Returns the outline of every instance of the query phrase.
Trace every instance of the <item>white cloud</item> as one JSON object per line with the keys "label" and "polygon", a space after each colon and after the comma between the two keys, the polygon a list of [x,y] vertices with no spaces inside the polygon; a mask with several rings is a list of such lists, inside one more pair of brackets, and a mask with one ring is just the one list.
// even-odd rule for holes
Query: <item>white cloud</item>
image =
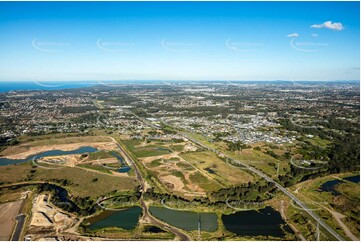
{"label": "white cloud", "polygon": [[318,37],[318,34],[311,34],[312,37]]}
{"label": "white cloud", "polygon": [[335,30],[339,31],[344,29],[343,25],[341,24],[343,23],[338,22],[338,23],[336,22],[332,23],[332,21],[327,21],[322,24],[317,24],[311,25],[311,28],[325,28],[333,30]]}
{"label": "white cloud", "polygon": [[287,37],[297,37],[300,35],[297,33],[294,33],[287,35]]}

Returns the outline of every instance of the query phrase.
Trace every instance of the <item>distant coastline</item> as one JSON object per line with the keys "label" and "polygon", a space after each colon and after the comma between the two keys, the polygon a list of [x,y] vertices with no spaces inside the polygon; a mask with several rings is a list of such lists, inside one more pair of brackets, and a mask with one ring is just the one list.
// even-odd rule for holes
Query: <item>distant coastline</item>
{"label": "distant coastline", "polygon": [[41,82],[21,81],[23,82],[17,81],[8,81],[6,82],[0,82],[0,92],[20,91],[24,91],[47,90],[53,90],[70,89],[77,88],[94,86],[95,84],[96,83],[78,82]]}
{"label": "distant coastline", "polygon": [[272,81],[268,80],[263,81],[259,80],[242,80],[238,81],[214,80],[201,80],[203,81],[195,80],[166,80],[168,81],[160,80],[131,80],[127,81],[58,81],[50,81],[46,82],[42,81],[35,82],[29,81],[0,81],[0,93],[4,92],[17,91],[25,91],[48,90],[55,90],[70,89],[87,87],[98,86],[106,86],[111,87],[112,85],[116,86],[123,85],[150,85],[154,84],[159,85],[165,85],[184,84],[182,85],[193,84],[197,85],[204,84],[214,83],[231,85],[262,84],[266,85],[269,84],[284,84],[297,85],[301,84],[310,85],[338,84],[359,84],[361,81],[353,80],[325,81],[299,81],[277,80]]}

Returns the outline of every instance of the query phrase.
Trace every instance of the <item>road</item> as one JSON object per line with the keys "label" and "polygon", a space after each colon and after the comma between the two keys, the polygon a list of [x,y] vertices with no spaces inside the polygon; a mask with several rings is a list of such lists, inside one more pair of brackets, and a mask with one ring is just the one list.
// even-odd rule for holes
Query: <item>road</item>
{"label": "road", "polygon": [[[179,134],[204,148],[224,157],[225,157],[235,163],[241,165],[245,167],[252,172],[256,174],[269,182],[274,183],[276,187],[296,203],[316,221],[321,226],[331,234],[339,241],[345,241],[345,239],[341,236],[327,224],[315,213],[311,210],[300,200],[294,195],[290,192],[284,187],[268,176],[259,170],[242,162],[231,157],[213,148],[206,145],[191,137],[186,133],[181,131],[177,131],[177,129],[175,129],[177,132]],[[138,116],[133,113],[133,115],[143,122],[153,127],[153,125],[147,120]],[[163,123],[171,127],[173,126],[163,121]]]}
{"label": "road", "polygon": [[120,151],[122,155],[124,155],[126,160],[131,163],[132,166],[135,172],[137,178],[141,186],[142,190],[140,201],[143,211],[143,219],[149,221],[153,224],[163,228],[166,230],[168,230],[172,233],[179,237],[181,240],[186,241],[192,240],[189,236],[180,230],[161,221],[152,216],[148,209],[148,208],[144,200],[143,196],[145,192],[145,183],[144,179],[139,171],[137,166],[133,160],[121,146],[112,138],[115,143]]}
{"label": "road", "polygon": [[207,149],[232,161],[232,162],[245,167],[252,172],[263,178],[269,182],[274,183],[276,187],[296,203],[302,208],[317,222],[326,230],[331,234],[338,240],[341,241],[346,240],[335,231],[327,224],[315,213],[311,210],[300,200],[294,195],[281,185],[271,178],[259,170],[242,162],[231,157],[211,147],[207,146],[195,139],[188,136],[185,132],[179,132],[177,133],[181,133],[184,137],[201,146],[202,147]]}
{"label": "road", "polygon": [[[168,230],[182,240],[186,241],[193,240],[187,234],[180,230],[168,224],[157,219],[151,215],[145,202],[144,203],[143,195],[145,192],[145,182],[140,172],[139,171],[137,166],[133,160],[114,138],[107,136],[112,139],[112,140],[117,146],[122,155],[124,155],[126,161],[130,163],[134,170],[137,178],[142,188],[142,194],[140,200],[141,205],[143,209],[143,214],[144,212],[143,218],[147,219],[153,224]],[[0,186],[0,189],[9,187],[27,185],[34,185],[46,183],[53,184],[57,185],[51,182],[37,181],[33,181],[29,182],[21,182],[13,184],[9,184]],[[14,240],[19,240],[18,236],[20,236],[24,222],[24,218],[19,215],[16,219],[18,220],[16,229],[13,236]],[[98,202],[102,202],[99,199]]]}

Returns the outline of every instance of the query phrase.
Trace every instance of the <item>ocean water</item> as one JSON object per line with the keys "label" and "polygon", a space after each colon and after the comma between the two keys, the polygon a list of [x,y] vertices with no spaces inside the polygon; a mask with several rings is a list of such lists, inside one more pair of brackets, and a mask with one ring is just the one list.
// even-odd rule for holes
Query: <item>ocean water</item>
{"label": "ocean water", "polygon": [[150,80],[138,80],[134,81],[124,80],[122,81],[73,81],[75,82],[69,81],[58,82],[52,81],[12,81],[14,82],[8,81],[0,81],[0,92],[18,91],[41,90],[56,90],[78,88],[94,86],[98,86],[117,87],[125,85],[147,85],[162,84],[164,81]]}
{"label": "ocean water", "polygon": [[315,86],[320,85],[346,85],[344,84],[353,85],[360,85],[360,81],[299,81],[295,82],[291,81],[222,81],[224,80],[216,81],[192,81],[172,80],[168,81],[156,80],[123,80],[121,81],[66,81],[60,82],[32,81],[22,81],[24,82],[16,81],[0,81],[0,92],[5,92],[21,90],[27,91],[28,90],[56,90],[96,86],[119,87],[126,85],[187,85],[191,84],[202,85],[212,84],[223,85],[244,85],[251,84],[274,85],[274,84],[281,85],[289,85],[293,86],[308,85],[308,86],[313,85]]}
{"label": "ocean water", "polygon": [[0,92],[5,92],[21,90],[27,91],[28,90],[58,90],[63,89],[76,88],[87,87],[96,85],[96,83],[92,82],[20,82],[16,81],[12,82],[8,81],[10,82],[0,82]]}

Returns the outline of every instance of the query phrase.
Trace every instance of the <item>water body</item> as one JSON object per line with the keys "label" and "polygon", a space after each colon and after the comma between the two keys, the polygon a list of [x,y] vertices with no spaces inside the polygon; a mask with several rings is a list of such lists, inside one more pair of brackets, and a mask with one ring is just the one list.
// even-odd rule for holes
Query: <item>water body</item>
{"label": "water body", "polygon": [[224,225],[227,230],[241,236],[266,236],[283,237],[286,235],[282,229],[283,226],[285,226],[285,230],[290,231],[286,223],[282,218],[279,212],[278,212],[269,206],[265,208],[257,211],[256,210],[244,211],[237,212],[229,215],[222,215],[222,220]]}
{"label": "water body", "polygon": [[140,207],[136,206],[131,208],[120,211],[115,212],[111,211],[105,211],[98,215],[88,219],[86,221],[90,223],[89,228],[90,229],[94,230],[95,229],[100,229],[110,227],[115,227],[122,228],[127,230],[131,230],[135,228],[137,226],[139,218],[140,217],[142,213],[142,209]]}
{"label": "water body", "polygon": [[0,166],[10,165],[13,164],[17,164],[21,163],[34,159],[34,158],[39,159],[43,157],[51,156],[68,155],[78,154],[89,153],[98,151],[98,149],[90,146],[83,146],[85,147],[81,147],[75,150],[68,151],[56,150],[47,151],[34,155],[28,157],[24,159],[16,159],[0,158]]}
{"label": "water body", "polygon": [[158,227],[154,226],[146,226],[144,230],[144,232],[156,233],[160,233],[165,232],[165,231]]}
{"label": "water body", "polygon": [[335,179],[337,180],[334,180],[328,181],[324,183],[320,186],[320,190],[323,192],[328,192],[335,196],[337,196],[341,194],[341,193],[336,190],[336,187],[338,184],[345,183],[341,180]]}
{"label": "water body", "polygon": [[[134,81],[128,80],[123,81],[8,81],[0,82],[0,92],[19,91],[51,90],[71,89],[75,88],[92,87],[115,87],[125,85],[172,85],[181,86],[194,85],[194,81],[172,81],[150,80],[138,80]],[[226,82],[221,80],[219,81],[202,81],[200,85],[208,84],[217,85],[229,85],[230,82],[233,85],[289,85],[293,86],[295,82],[291,81],[238,81]],[[329,82],[321,81],[297,81],[297,84],[310,85],[338,85],[342,84],[359,85],[359,81],[333,81]]]}
{"label": "water body", "polygon": [[209,232],[218,230],[217,215],[214,213],[199,213],[187,211],[181,211],[173,210],[162,207],[154,207],[150,206],[149,210],[151,214],[169,224],[188,231],[197,230],[200,225],[200,229]]}
{"label": "water body", "polygon": [[120,163],[122,167],[118,169],[118,172],[121,173],[125,173],[131,170],[131,167],[127,166],[127,164],[125,162],[124,158],[117,153],[113,151],[114,152],[111,152],[113,156],[115,156],[117,158]]}
{"label": "water body", "polygon": [[[58,186],[54,184],[39,184],[37,188],[41,191],[52,191],[53,193],[52,198],[52,202],[57,206],[67,211],[72,212],[79,214],[81,213],[82,209],[69,198],[69,192],[64,188],[60,186]],[[92,209],[88,211],[89,213],[90,214],[95,212],[95,207],[92,208]]]}
{"label": "water body", "polygon": [[131,167],[127,166],[125,166],[118,169],[119,174],[120,173],[126,173],[130,171],[131,169]]}
{"label": "water body", "polygon": [[204,171],[205,169],[208,173],[212,174],[215,174],[216,173],[213,169],[209,168],[205,168]]}
{"label": "water body", "polygon": [[[336,179],[334,180],[328,181],[324,183],[320,186],[320,190],[323,192],[328,192],[335,196],[341,195],[341,193],[336,190],[337,185],[343,183],[344,183],[344,181]],[[359,183],[360,181],[360,175],[354,175],[356,176],[352,176],[344,178],[342,179],[345,180],[355,183]]]}
{"label": "water body", "polygon": [[76,213],[79,215],[88,215],[92,214],[96,212],[97,206],[93,206],[90,208],[86,208],[82,209],[69,198],[69,194],[67,190],[64,188],[60,186],[54,184],[44,183],[34,182],[30,182],[25,184],[9,185],[6,186],[7,189],[15,190],[24,187],[33,186],[37,186],[39,193],[41,193],[45,191],[51,192],[53,194],[51,198],[51,202],[62,209],[71,213]]}
{"label": "water body", "polygon": [[342,179],[355,183],[360,183],[360,175],[354,175],[356,176],[352,176],[344,178]]}
{"label": "water body", "polygon": [[19,91],[24,91],[45,90],[54,90],[69,89],[87,87],[98,85],[101,83],[88,82],[90,83],[84,82],[48,82],[50,81],[46,82],[41,81],[35,82],[27,81],[29,82],[0,82],[0,92]]}

